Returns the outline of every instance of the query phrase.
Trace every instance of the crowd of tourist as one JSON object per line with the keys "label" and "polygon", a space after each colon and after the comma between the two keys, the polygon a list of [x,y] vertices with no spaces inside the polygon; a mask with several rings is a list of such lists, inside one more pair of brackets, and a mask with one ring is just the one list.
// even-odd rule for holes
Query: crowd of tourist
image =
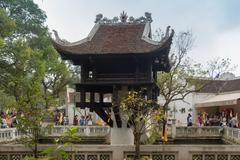
{"label": "crowd of tourist", "polygon": [[56,110],[54,117],[55,126],[56,125],[68,125],[69,123],[69,119],[67,115],[65,114],[66,113],[59,110]]}
{"label": "crowd of tourist", "polygon": [[[70,124],[73,124],[75,126],[89,126],[96,125],[101,126],[106,124],[101,120],[100,119],[95,122],[93,122],[92,116],[93,115],[89,114],[85,116],[81,114],[80,119],[78,115],[75,115],[73,118],[73,122]],[[69,124],[69,119],[67,115],[65,115],[65,112],[58,110],[55,113],[54,117],[54,121],[55,125],[69,125],[70,123]]]}
{"label": "crowd of tourist", "polygon": [[0,115],[0,128],[11,128],[16,126],[17,122],[16,113],[14,112],[7,113],[2,111]]}
{"label": "crowd of tourist", "polygon": [[[223,111],[224,112],[219,112],[215,114],[209,114],[205,112],[201,113],[199,113],[196,120],[197,124],[197,126],[201,127],[202,126],[226,126],[236,128],[240,127],[239,126],[238,114],[237,113],[233,114],[231,113],[233,112],[227,113]],[[188,114],[187,121],[187,126],[192,126],[193,124],[192,115],[190,114]]]}
{"label": "crowd of tourist", "polygon": [[93,124],[92,117],[89,113],[87,116],[83,116],[83,115],[79,118],[81,119],[78,119],[78,115],[75,115],[73,122],[73,125],[88,126],[94,125]]}

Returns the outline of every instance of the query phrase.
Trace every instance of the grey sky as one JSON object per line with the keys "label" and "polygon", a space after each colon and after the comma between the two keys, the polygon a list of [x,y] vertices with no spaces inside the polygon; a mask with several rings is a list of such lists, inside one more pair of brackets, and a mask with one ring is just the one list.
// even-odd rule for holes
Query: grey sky
{"label": "grey sky", "polygon": [[[50,29],[56,29],[61,37],[69,41],[77,41],[87,36],[92,27],[93,27],[96,14],[100,13],[109,18],[120,15],[123,10],[127,12],[129,16],[139,17],[144,15],[144,12],[148,11],[152,13],[153,22],[152,23],[153,31],[160,27],[163,31],[169,24],[177,32],[190,30],[194,33],[195,41],[192,52],[188,55],[196,61],[202,62],[217,57],[230,58],[233,64],[239,65],[240,57],[240,0],[163,0],[93,0],[34,0],[46,13],[48,17],[46,24],[48,25]],[[240,75],[239,67],[235,74]]]}

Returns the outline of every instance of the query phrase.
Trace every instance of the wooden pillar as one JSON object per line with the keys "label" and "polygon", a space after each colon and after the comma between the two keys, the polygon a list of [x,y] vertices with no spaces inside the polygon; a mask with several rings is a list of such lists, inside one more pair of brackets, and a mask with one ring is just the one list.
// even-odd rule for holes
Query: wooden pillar
{"label": "wooden pillar", "polygon": [[153,78],[156,83],[157,81],[157,71],[153,71]]}
{"label": "wooden pillar", "polygon": [[119,103],[118,90],[117,86],[114,86],[113,89],[112,99],[113,105],[113,110],[115,118],[116,123],[118,128],[121,128],[122,127],[122,123],[120,114]]}
{"label": "wooden pillar", "polygon": [[95,101],[95,96],[94,92],[90,92],[90,103],[92,103],[92,105]]}
{"label": "wooden pillar", "polygon": [[82,90],[80,91],[81,99],[81,103],[85,103],[86,101],[86,95],[84,90]]}
{"label": "wooden pillar", "polygon": [[149,100],[153,100],[153,96],[152,91],[153,90],[152,87],[148,87],[147,90],[147,99]]}
{"label": "wooden pillar", "polygon": [[139,63],[137,58],[135,56],[135,62],[136,64],[135,67],[136,65],[135,76],[137,80],[139,77],[140,70],[139,69]]}
{"label": "wooden pillar", "polygon": [[148,80],[150,80],[151,82],[152,78],[152,65],[151,60],[148,60],[148,63],[147,61],[148,65],[147,72]]}
{"label": "wooden pillar", "polygon": [[94,109],[92,108],[96,107],[94,105],[95,100],[95,96],[94,92],[90,92],[90,103],[91,105],[90,112],[93,112]]}
{"label": "wooden pillar", "polygon": [[103,97],[104,99],[103,93],[99,93],[99,103],[102,104],[103,104]]}

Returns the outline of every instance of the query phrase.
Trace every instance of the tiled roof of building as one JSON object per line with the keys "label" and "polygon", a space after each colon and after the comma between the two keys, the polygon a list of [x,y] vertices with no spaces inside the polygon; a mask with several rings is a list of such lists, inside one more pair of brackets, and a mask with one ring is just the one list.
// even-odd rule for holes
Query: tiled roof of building
{"label": "tiled roof of building", "polygon": [[206,86],[199,92],[204,93],[212,93],[229,92],[240,91],[240,79],[235,79],[231,80],[212,80],[206,83]]}
{"label": "tiled roof of building", "polygon": [[170,48],[171,43],[174,32],[172,29],[171,34],[168,26],[166,34],[162,39],[162,40],[158,42],[151,39],[151,27],[149,21],[137,22],[139,21],[133,22],[107,23],[103,23],[100,21],[95,24],[95,25],[90,33],[87,38],[84,39],[77,42],[72,43],[62,40],[58,36],[55,31],[56,39],[57,40],[53,40],[53,44],[57,51],[62,54],[76,54],[80,55],[89,54],[132,54],[147,53],[156,51],[167,48]]}

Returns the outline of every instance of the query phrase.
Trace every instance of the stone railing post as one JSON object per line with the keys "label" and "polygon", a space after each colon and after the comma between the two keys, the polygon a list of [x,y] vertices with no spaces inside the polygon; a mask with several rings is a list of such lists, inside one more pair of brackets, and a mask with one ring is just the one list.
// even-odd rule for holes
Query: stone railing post
{"label": "stone railing post", "polygon": [[176,119],[172,119],[171,132],[172,132],[171,135],[174,140],[176,137]]}
{"label": "stone railing post", "polygon": [[12,140],[16,139],[16,135],[15,137],[17,130],[16,128],[13,128],[11,132],[11,140]]}

